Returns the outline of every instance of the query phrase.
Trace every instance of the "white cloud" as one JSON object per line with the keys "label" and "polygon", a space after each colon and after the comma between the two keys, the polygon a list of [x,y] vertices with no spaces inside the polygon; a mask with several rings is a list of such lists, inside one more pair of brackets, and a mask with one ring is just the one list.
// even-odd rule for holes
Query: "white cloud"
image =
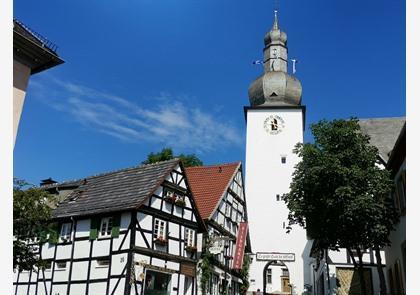
{"label": "white cloud", "polygon": [[93,130],[113,137],[126,142],[145,142],[164,143],[165,145],[192,151],[199,153],[216,150],[228,146],[241,146],[243,142],[242,134],[226,118],[220,117],[196,107],[188,107],[181,101],[185,101],[189,98],[185,95],[179,96],[173,96],[162,91],[154,100],[156,106],[152,108],[143,107],[128,99],[81,85],[49,77],[48,80],[39,80],[32,82],[33,92],[37,98],[56,110],[70,115],[72,119]]}

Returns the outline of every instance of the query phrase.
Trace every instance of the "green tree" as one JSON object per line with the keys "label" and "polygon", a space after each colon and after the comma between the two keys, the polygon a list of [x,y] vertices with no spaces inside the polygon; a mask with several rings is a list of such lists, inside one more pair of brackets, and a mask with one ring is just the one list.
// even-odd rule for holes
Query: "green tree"
{"label": "green tree", "polygon": [[[390,244],[388,237],[397,219],[397,214],[391,200],[390,195],[393,185],[389,172],[378,166],[378,151],[376,147],[369,145],[369,137],[361,133],[357,118],[346,120],[321,121],[311,126],[314,139],[314,143],[297,144],[294,151],[301,159],[296,168],[290,188],[290,192],[282,196],[290,211],[289,216],[289,231],[294,223],[306,228],[309,236],[316,241],[316,249],[321,252],[326,249],[335,250],[344,248],[348,250],[360,278],[362,294],[366,294],[366,288],[363,272],[362,254],[364,249],[374,249],[378,260],[377,267],[381,285],[381,294],[386,294],[386,286],[379,253],[380,249]],[[359,261],[355,260],[354,250]]]}
{"label": "green tree", "polygon": [[162,161],[170,160],[175,158],[179,158],[182,162],[185,167],[199,166],[203,166],[203,162],[194,154],[186,154],[188,155],[181,154],[177,156],[174,156],[173,153],[172,148],[163,148],[160,152],[154,153],[149,153],[146,160],[141,163],[145,164],[149,164]]}
{"label": "green tree", "polygon": [[55,231],[50,224],[52,206],[55,201],[54,196],[39,188],[32,186],[24,190],[29,184],[22,180],[14,179],[13,200],[13,233],[14,237],[13,244],[13,267],[19,271],[26,270],[30,270],[36,267],[43,267],[44,263],[37,253],[41,245],[47,241],[48,236]]}

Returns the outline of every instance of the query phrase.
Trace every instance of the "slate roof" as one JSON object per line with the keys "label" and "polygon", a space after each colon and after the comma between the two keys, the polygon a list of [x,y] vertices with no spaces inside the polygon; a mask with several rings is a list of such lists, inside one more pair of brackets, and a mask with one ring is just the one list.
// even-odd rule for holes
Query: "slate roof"
{"label": "slate roof", "polygon": [[362,132],[370,136],[370,144],[378,148],[380,155],[384,161],[386,163],[400,133],[406,121],[405,117],[393,117],[389,118],[375,118],[359,119],[359,124]]}
{"label": "slate roof", "polygon": [[228,188],[236,172],[239,168],[241,164],[239,161],[234,163],[231,163],[209,166],[191,167],[185,168],[188,181],[200,214],[203,219],[210,219],[219,202]]}
{"label": "slate roof", "polygon": [[180,161],[178,159],[174,159],[153,164],[143,165],[124,169],[92,176],[79,180],[64,182],[62,185],[79,183],[80,185],[63,201],[53,211],[53,217],[58,218],[64,217],[88,215],[134,209],[140,206],[152,194],[165,178]]}

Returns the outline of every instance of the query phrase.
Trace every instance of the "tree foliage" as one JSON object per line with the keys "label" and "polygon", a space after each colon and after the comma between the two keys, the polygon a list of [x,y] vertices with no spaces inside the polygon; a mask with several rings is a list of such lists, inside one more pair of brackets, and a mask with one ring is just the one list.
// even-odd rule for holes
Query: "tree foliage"
{"label": "tree foliage", "polygon": [[158,162],[163,161],[170,160],[175,158],[179,158],[182,162],[185,167],[199,166],[203,166],[203,162],[194,154],[181,154],[177,156],[175,156],[174,157],[172,148],[163,148],[160,152],[154,153],[149,153],[146,160],[141,163],[145,164],[149,164]]}
{"label": "tree foliage", "polygon": [[241,286],[240,287],[240,294],[242,295],[246,295],[250,284],[249,279],[249,272],[251,261],[250,256],[245,254],[243,259],[244,259],[243,263],[242,268],[240,271],[240,275],[242,282]]}
{"label": "tree foliage", "polygon": [[393,184],[389,172],[378,165],[378,151],[376,147],[369,145],[369,137],[361,133],[357,118],[346,120],[321,121],[311,126],[314,139],[314,143],[297,144],[294,151],[301,159],[296,168],[290,188],[290,192],[282,196],[290,211],[289,216],[289,226],[296,224],[306,227],[309,236],[317,242],[317,250],[327,249],[336,250],[340,248],[355,249],[359,254],[364,249],[373,248],[378,249],[390,244],[389,235],[397,219],[397,214],[390,197]]}
{"label": "tree foliage", "polygon": [[30,186],[25,181],[14,179],[13,200],[13,233],[14,237],[13,244],[13,265],[14,269],[23,270],[30,270],[35,267],[43,267],[44,263],[36,253],[41,245],[47,241],[48,236],[53,230],[50,225],[51,211],[51,205],[54,204],[54,197],[45,191],[35,187],[23,188]]}

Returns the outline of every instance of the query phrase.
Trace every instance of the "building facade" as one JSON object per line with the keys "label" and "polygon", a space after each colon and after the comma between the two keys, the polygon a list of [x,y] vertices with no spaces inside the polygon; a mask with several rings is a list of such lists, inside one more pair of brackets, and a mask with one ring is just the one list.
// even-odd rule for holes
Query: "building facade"
{"label": "building facade", "polygon": [[13,139],[15,144],[17,132],[26,94],[26,90],[29,82],[29,77],[34,74],[41,72],[45,70],[63,63],[64,62],[58,55],[56,51],[57,46],[39,34],[35,32],[16,19],[14,19],[13,24]]}
{"label": "building facade", "polygon": [[[234,259],[243,260],[244,254],[251,252],[250,238],[247,226],[247,208],[243,182],[242,166],[239,161],[238,163],[214,165],[213,166],[193,167],[186,168],[187,175],[194,198],[201,216],[206,224],[207,231],[204,237],[203,251],[210,251],[211,257],[211,274],[207,286],[207,293],[212,295],[223,294],[239,295],[240,289],[243,283],[240,271],[242,263],[239,260],[239,267],[235,268]],[[241,241],[237,241],[241,230],[243,230]],[[200,287],[199,294],[203,294]]]}
{"label": "building facade", "polygon": [[177,295],[181,294],[192,295],[197,294],[196,266],[201,245],[201,239],[205,226],[199,215],[186,178],[184,169],[178,159],[141,166],[98,175],[60,184],[52,183],[46,185],[45,189],[65,196],[54,212],[55,234],[50,234],[49,242],[40,246],[39,255],[48,264],[44,270],[26,271],[15,270],[14,280],[15,294],[52,294],[56,295],[73,294],[106,294]]}
{"label": "building facade", "polygon": [[302,87],[298,79],[288,73],[288,60],[287,35],[279,27],[276,13],[272,29],[264,37],[264,73],[250,84],[249,93],[250,106],[245,107],[245,112],[247,129],[246,138],[246,194],[248,202],[249,223],[253,253],[250,275],[251,284],[248,292],[263,291],[264,268],[269,261],[257,253],[277,253],[290,254],[288,260],[279,260],[266,271],[266,288],[267,293],[284,294],[303,294],[306,285],[310,284],[309,255],[311,242],[307,240],[305,229],[295,226],[288,234],[288,209],[281,196],[288,191],[295,165],[300,160],[293,152],[295,145],[303,142],[303,135],[305,119],[305,106],[301,104]]}
{"label": "building facade", "polygon": [[399,295],[406,294],[406,213],[405,215],[406,207],[406,125],[404,124],[387,163],[387,167],[391,172],[394,180],[395,186],[392,196],[396,208],[400,216],[399,221],[396,225],[394,230],[390,235],[391,246],[385,249],[386,257],[386,266],[388,277],[388,282],[392,295]]}

